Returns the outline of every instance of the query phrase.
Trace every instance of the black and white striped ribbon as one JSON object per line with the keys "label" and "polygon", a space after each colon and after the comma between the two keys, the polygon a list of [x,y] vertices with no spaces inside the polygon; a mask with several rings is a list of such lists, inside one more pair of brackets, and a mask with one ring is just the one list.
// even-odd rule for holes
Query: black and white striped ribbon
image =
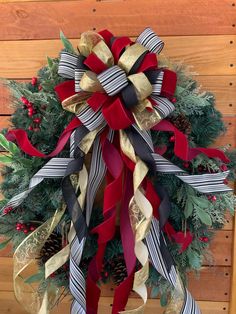
{"label": "black and white striped ribbon", "polygon": [[120,91],[128,85],[128,80],[125,71],[118,66],[114,65],[101,73],[97,77],[100,83],[106,92],[109,96],[113,96],[120,92]]}
{"label": "black and white striped ribbon", "polygon": [[152,92],[151,96],[159,96],[161,94],[163,81],[164,77],[164,71],[160,70],[148,70],[150,71],[146,71],[145,74],[149,81],[152,85]]}
{"label": "black and white striped ribbon", "polygon": [[[143,149],[146,144],[146,148],[145,152],[147,157],[147,163],[150,164],[150,159],[154,160],[156,171],[162,173],[174,174],[181,180],[185,183],[189,185],[199,192],[205,194],[220,192],[228,192],[233,190],[225,184],[224,185],[224,181],[230,172],[228,171],[217,173],[206,174],[194,175],[187,175],[186,171],[180,168],[162,156],[158,154],[154,153],[154,149],[150,146],[150,142],[152,141],[151,137],[150,132],[145,131],[141,130],[137,127],[135,127],[136,132],[137,132],[144,142],[143,141],[143,145],[139,140],[139,145],[138,143],[133,136],[133,146],[137,148],[136,152],[137,152]],[[141,154],[140,156],[141,160],[145,154]],[[141,146],[138,148],[137,146]]]}
{"label": "black and white striped ribbon", "polygon": [[64,78],[73,79],[75,80],[75,92],[79,92],[83,90],[80,87],[80,82],[83,75],[88,69],[84,64],[85,57],[81,55],[79,55],[73,54],[64,50],[63,50],[60,55],[60,60],[58,68],[58,74]]}
{"label": "black and white striped ribbon", "polygon": [[29,188],[25,191],[22,192],[15,196],[6,204],[2,210],[4,210],[4,208],[9,207],[15,208],[17,207],[25,200],[32,190],[46,178],[59,178],[63,177],[65,172],[68,165],[73,159],[74,158],[53,158],[47,162],[31,179],[29,184]]}
{"label": "black and white striped ribbon", "polygon": [[159,223],[157,219],[153,217],[152,221],[150,231],[146,238],[146,241],[148,249],[151,262],[156,270],[161,275],[176,289],[183,289],[182,291],[178,291],[184,296],[183,305],[180,314],[200,314],[201,312],[197,304],[187,289],[183,288],[178,283],[180,279],[179,278],[176,269],[174,265],[172,265],[169,271],[168,268],[161,252],[160,237],[163,237],[163,235],[160,231]]}
{"label": "black and white striped ribbon", "polygon": [[151,95],[151,99],[157,104],[153,106],[155,110],[159,113],[162,119],[164,119],[166,117],[175,110],[175,108],[172,102],[167,99],[168,98],[153,95],[152,93]]}
{"label": "black and white striped ribbon", "polygon": [[223,171],[225,172],[207,174],[193,175],[187,175],[187,172],[172,163],[159,154],[152,153],[153,159],[154,157],[156,167],[156,171],[163,173],[170,173],[174,174],[181,180],[199,192],[204,194],[220,192],[228,192],[233,190],[223,182],[227,177],[230,171]]}
{"label": "black and white striped ribbon", "polygon": [[101,110],[95,112],[91,107],[87,106],[77,115],[78,118],[89,131],[92,131],[98,128],[98,127],[102,127],[106,125],[106,121],[103,116]]}
{"label": "black and white striped ribbon", "polygon": [[64,50],[63,50],[60,55],[60,60],[58,68],[58,74],[63,77],[66,78],[70,79],[74,79],[74,72],[78,62],[78,55],[74,54],[71,53]]}
{"label": "black and white striped ribbon", "polygon": [[140,43],[142,45],[147,48],[150,52],[157,53],[159,54],[163,48],[164,47],[164,43],[155,33],[150,27],[148,27],[140,34],[136,40],[136,42]]}
{"label": "black and white striped ribbon", "polygon": [[[74,299],[71,305],[71,314],[86,314],[86,292],[85,279],[81,270],[79,267],[86,239],[87,238],[83,238],[81,242],[76,235],[71,244],[70,263],[70,290],[74,298]],[[104,162],[102,158],[102,149],[100,139],[101,130],[97,136],[94,142],[93,147],[91,163],[88,181],[87,191],[86,196],[86,220],[88,226],[89,224],[93,206],[96,193],[98,189],[101,184],[106,172],[106,167]],[[108,140],[113,142],[114,132],[110,129],[107,136]],[[74,146],[78,146],[75,143]]]}

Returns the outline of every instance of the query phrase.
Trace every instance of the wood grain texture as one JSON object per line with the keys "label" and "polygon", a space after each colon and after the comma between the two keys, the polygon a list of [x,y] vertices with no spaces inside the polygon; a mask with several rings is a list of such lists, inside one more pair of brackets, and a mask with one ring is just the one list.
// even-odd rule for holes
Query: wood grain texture
{"label": "wood grain texture", "polygon": [[[193,66],[193,70],[197,72],[200,75],[236,75],[236,44],[230,44],[230,41],[236,42],[236,35],[220,36],[185,36],[163,37],[165,44],[164,54],[169,57],[174,61],[182,61],[189,65]],[[0,77],[11,78],[30,78],[36,75],[37,71],[46,63],[46,56],[54,57],[58,56],[60,49],[62,49],[62,44],[60,40],[43,40],[23,41],[0,41],[0,57],[1,61],[0,66]],[[79,40],[74,39],[72,42],[75,48]]]}
{"label": "wood grain texture", "polygon": [[[216,107],[221,113],[225,115],[229,115],[236,114],[236,76],[202,76],[198,75],[194,77],[199,83],[203,91],[209,91],[215,94],[216,100]],[[10,114],[14,111],[11,107],[10,91],[0,82],[0,114]]]}
{"label": "wood grain texture", "polygon": [[[1,314],[27,314],[22,308],[16,301],[13,292],[1,292],[0,297],[1,310]],[[198,304],[202,310],[202,314],[228,314],[229,302],[219,302],[199,301]],[[101,297],[99,304],[99,309],[98,314],[110,314],[111,310],[112,298],[110,297]],[[163,308],[161,308],[159,300],[148,300],[147,308],[144,314],[152,314],[154,313],[159,314],[163,313]],[[54,314],[59,314],[63,313],[65,314],[69,314],[70,302],[71,302],[70,298],[66,297],[61,304],[60,302],[59,307],[55,307],[51,313]],[[136,299],[134,300],[130,300],[130,306],[134,309],[137,301]]]}
{"label": "wood grain texture", "polygon": [[236,115],[236,76],[196,76],[195,79],[201,84],[202,88],[202,90],[210,91],[215,95],[216,101],[216,106],[219,111],[224,115]]}
{"label": "wood grain texture", "polygon": [[[233,250],[232,259],[232,265],[231,272],[232,270],[231,283],[230,308],[230,314],[232,314],[236,313],[236,297],[235,299],[236,291],[236,256],[235,252],[236,240],[236,233],[235,229],[234,230],[232,245]],[[236,215],[234,218],[234,228],[235,228],[236,225]]]}
{"label": "wood grain texture", "polygon": [[50,39],[57,38],[58,30],[61,29],[70,37],[75,38],[82,32],[91,29],[100,30],[107,26],[116,36],[126,35],[127,36],[136,36],[146,27],[150,25],[159,35],[184,35],[235,34],[235,8],[230,0],[196,0],[191,2],[191,12],[194,12],[194,19],[189,10],[190,8],[188,0],[180,0],[176,1],[174,6],[172,0],[138,0],[138,6],[136,0],[101,1],[89,0],[82,1],[49,1],[45,2],[38,1],[34,2],[0,3],[0,40],[11,39],[9,40],[24,39]]}

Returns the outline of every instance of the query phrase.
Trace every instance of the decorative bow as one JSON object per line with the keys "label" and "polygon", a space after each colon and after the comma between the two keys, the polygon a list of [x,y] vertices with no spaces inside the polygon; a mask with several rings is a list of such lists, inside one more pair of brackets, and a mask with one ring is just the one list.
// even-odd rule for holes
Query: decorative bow
{"label": "decorative bow", "polygon": [[[93,130],[97,128],[99,124],[106,123],[114,130],[124,129],[135,123],[142,129],[149,129],[174,110],[174,106],[171,102],[176,86],[176,76],[175,72],[165,69],[158,69],[158,64],[157,55],[163,48],[164,44],[156,34],[148,27],[137,39],[134,43],[127,37],[116,38],[107,30],[97,33],[90,31],[82,34],[79,42],[78,49],[80,54],[76,55],[66,51],[62,51],[60,59],[58,73],[63,77],[69,79],[74,79],[74,82],[68,81],[56,87],[56,91],[62,101],[62,105],[65,109],[75,113],[82,122],[89,130]],[[90,114],[92,109],[95,114],[92,121],[87,121],[86,117]]]}

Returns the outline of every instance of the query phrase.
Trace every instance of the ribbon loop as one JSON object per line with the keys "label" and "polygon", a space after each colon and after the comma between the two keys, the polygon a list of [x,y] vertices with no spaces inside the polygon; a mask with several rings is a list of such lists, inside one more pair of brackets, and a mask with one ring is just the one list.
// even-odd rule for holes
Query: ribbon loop
{"label": "ribbon loop", "polygon": [[148,27],[139,35],[136,41],[145,47],[151,52],[157,53],[159,54],[163,48],[164,47],[164,43],[155,33],[150,27]]}
{"label": "ribbon loop", "polygon": [[128,85],[128,82],[125,71],[120,68],[119,66],[115,65],[98,75],[98,79],[100,83],[106,92],[109,96],[113,96],[120,92],[122,89]]}

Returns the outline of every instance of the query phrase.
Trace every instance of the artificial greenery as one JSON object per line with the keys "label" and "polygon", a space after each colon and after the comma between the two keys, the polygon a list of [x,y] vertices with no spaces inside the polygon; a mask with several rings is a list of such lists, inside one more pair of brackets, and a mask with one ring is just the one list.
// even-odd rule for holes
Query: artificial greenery
{"label": "artificial greenery", "polygon": [[[169,221],[177,231],[190,231],[193,236],[191,244],[180,255],[180,246],[166,237],[170,251],[177,265],[181,275],[186,282],[186,273],[191,270],[199,271],[202,265],[204,257],[208,254],[209,243],[213,236],[214,230],[222,228],[225,222],[225,211],[234,212],[234,199],[231,193],[219,193],[208,197],[197,192],[173,175],[165,174],[159,174],[154,180],[156,185],[160,184],[166,188],[169,194],[172,206]],[[48,65],[39,71],[37,79],[33,78],[31,82],[25,83],[9,81],[8,85],[12,93],[12,105],[15,110],[11,118],[11,123],[14,128],[21,128],[27,131],[29,138],[33,145],[46,154],[52,151],[55,146],[60,135],[71,119],[72,114],[62,109],[61,105],[54,91],[54,87],[64,80],[57,74],[59,58],[52,59],[48,57]],[[176,101],[175,105],[176,109],[167,119],[174,122],[179,115],[191,126],[188,136],[189,144],[193,147],[198,146],[205,147],[213,143],[217,136],[224,132],[225,128],[220,114],[214,106],[214,96],[208,92],[202,92],[197,83],[191,76],[183,65],[175,64],[162,60],[161,66],[166,64],[177,72],[178,81],[175,95]],[[0,231],[8,239],[0,244],[0,249],[5,247],[11,240],[13,244],[13,249],[35,228],[47,220],[62,203],[61,184],[60,180],[50,179],[36,187],[29,197],[15,211],[10,211],[5,215],[0,217]],[[0,156],[0,162],[5,163],[1,171],[3,179],[1,186],[1,192],[5,198],[0,202],[2,206],[15,195],[26,189],[32,176],[45,164],[47,160],[29,156],[20,151],[16,145],[7,141],[4,136],[0,133],[0,145],[5,149],[5,153]],[[225,166],[217,160],[200,155],[192,161],[186,164],[173,155],[173,144],[170,140],[171,133],[156,132],[152,134],[155,146],[168,147],[164,156],[180,167],[192,174],[197,174],[222,171]],[[122,244],[118,235],[108,244],[105,257],[103,281],[108,281],[111,271],[111,265],[110,261],[122,254]],[[161,294],[161,303],[165,305],[170,287],[151,266],[150,276],[148,282],[152,288],[152,295]],[[41,272],[27,279],[29,283],[38,280],[42,280],[41,289],[50,281],[57,285],[68,287],[68,275],[67,268],[62,271],[58,271],[46,281],[42,281],[43,267]],[[89,235],[85,248],[81,265],[86,274],[88,262],[96,252],[97,242],[95,236]],[[235,179],[236,157],[236,151],[229,151],[227,144],[224,148],[231,161],[228,165],[230,172],[230,179]],[[102,221],[101,204],[96,204],[90,227],[91,229]],[[65,213],[56,231],[60,234],[64,233],[64,226],[69,224],[69,215]],[[61,38],[66,50],[75,51],[72,46],[61,32]],[[59,154],[59,157],[67,157],[69,153],[68,146]],[[19,223],[25,226],[27,233],[16,229]],[[31,226],[31,230],[26,227]]]}

